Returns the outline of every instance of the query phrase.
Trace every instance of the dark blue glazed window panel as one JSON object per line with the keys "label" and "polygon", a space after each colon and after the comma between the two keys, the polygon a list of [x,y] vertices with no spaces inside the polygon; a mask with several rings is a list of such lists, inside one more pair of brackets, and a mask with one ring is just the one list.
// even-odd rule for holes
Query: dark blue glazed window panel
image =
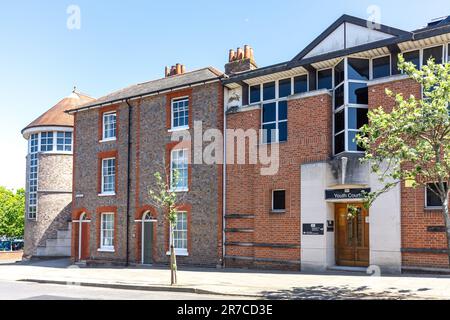
{"label": "dark blue glazed window panel", "polygon": [[263,84],[263,100],[266,100],[264,101],[275,99],[275,82],[269,82],[271,83],[267,83]]}
{"label": "dark blue glazed window panel", "polygon": [[279,96],[280,98],[289,96],[290,94],[291,96],[291,80],[290,78],[288,79],[280,80],[279,83]]}
{"label": "dark blue glazed window panel", "polygon": [[348,61],[348,79],[353,80],[360,80],[365,81],[369,80],[369,75],[370,71],[369,66],[369,60],[367,59],[349,58]]}

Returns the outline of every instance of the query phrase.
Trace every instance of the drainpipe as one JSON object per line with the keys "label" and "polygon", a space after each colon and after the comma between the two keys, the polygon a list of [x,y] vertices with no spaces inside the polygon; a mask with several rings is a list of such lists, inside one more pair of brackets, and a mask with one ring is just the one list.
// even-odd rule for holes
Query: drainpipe
{"label": "drainpipe", "polygon": [[132,107],[127,99],[125,101],[128,106],[128,133],[127,142],[128,146],[127,157],[127,193],[126,216],[126,266],[130,265],[129,264],[129,227],[130,223],[129,219],[130,211],[130,186],[131,182],[130,175],[131,169],[130,171],[131,163],[131,125],[132,111]]}
{"label": "drainpipe", "polygon": [[227,161],[226,163],[227,155],[227,136],[226,132],[227,128],[226,115],[226,102],[227,98],[226,97],[228,92],[225,92],[225,87],[223,87],[224,92],[223,99],[224,97],[223,108],[223,136],[224,134],[223,143],[224,141],[223,150],[223,171],[222,169],[223,175],[223,184],[222,189],[223,193],[222,195],[223,199],[222,201],[223,205],[222,212],[222,265],[225,269],[225,258],[226,252],[225,247],[226,235],[225,237],[226,223],[226,217],[225,219],[226,211],[226,167]]}

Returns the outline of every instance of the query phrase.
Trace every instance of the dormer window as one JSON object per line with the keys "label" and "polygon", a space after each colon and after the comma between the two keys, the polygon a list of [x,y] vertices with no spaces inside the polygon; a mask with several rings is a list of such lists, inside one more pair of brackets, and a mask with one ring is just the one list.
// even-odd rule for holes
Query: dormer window
{"label": "dormer window", "polygon": [[116,112],[109,112],[103,114],[103,140],[115,140],[116,138]]}

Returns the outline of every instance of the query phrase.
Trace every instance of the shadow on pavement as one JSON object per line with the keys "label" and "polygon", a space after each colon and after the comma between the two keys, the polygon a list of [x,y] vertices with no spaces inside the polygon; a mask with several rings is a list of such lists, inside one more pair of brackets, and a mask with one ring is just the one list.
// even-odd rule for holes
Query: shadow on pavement
{"label": "shadow on pavement", "polygon": [[[387,290],[380,292],[371,292],[369,287],[363,286],[357,288],[345,286],[336,287],[330,286],[311,286],[313,287],[295,288],[286,290],[270,291],[266,291],[262,292],[265,299],[278,300],[296,299],[301,300],[351,300],[374,299],[394,300],[415,299],[422,299],[420,296],[408,290],[399,290],[395,288],[390,288]],[[427,288],[423,288],[416,291],[424,291],[428,290]]]}

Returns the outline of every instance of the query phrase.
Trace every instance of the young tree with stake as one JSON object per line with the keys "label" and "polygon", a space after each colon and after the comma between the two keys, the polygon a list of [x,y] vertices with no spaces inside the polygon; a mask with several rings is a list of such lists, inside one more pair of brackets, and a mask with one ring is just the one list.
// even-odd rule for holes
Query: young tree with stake
{"label": "young tree with stake", "polygon": [[170,237],[170,259],[171,281],[171,285],[177,284],[177,266],[174,242],[174,230],[176,225],[178,212],[177,207],[180,203],[181,199],[174,190],[173,186],[177,186],[179,179],[179,174],[178,170],[172,170],[172,176],[166,174],[165,180],[159,172],[154,173],[155,181],[155,187],[149,189],[149,193],[153,206],[159,210],[161,214],[169,223]]}

